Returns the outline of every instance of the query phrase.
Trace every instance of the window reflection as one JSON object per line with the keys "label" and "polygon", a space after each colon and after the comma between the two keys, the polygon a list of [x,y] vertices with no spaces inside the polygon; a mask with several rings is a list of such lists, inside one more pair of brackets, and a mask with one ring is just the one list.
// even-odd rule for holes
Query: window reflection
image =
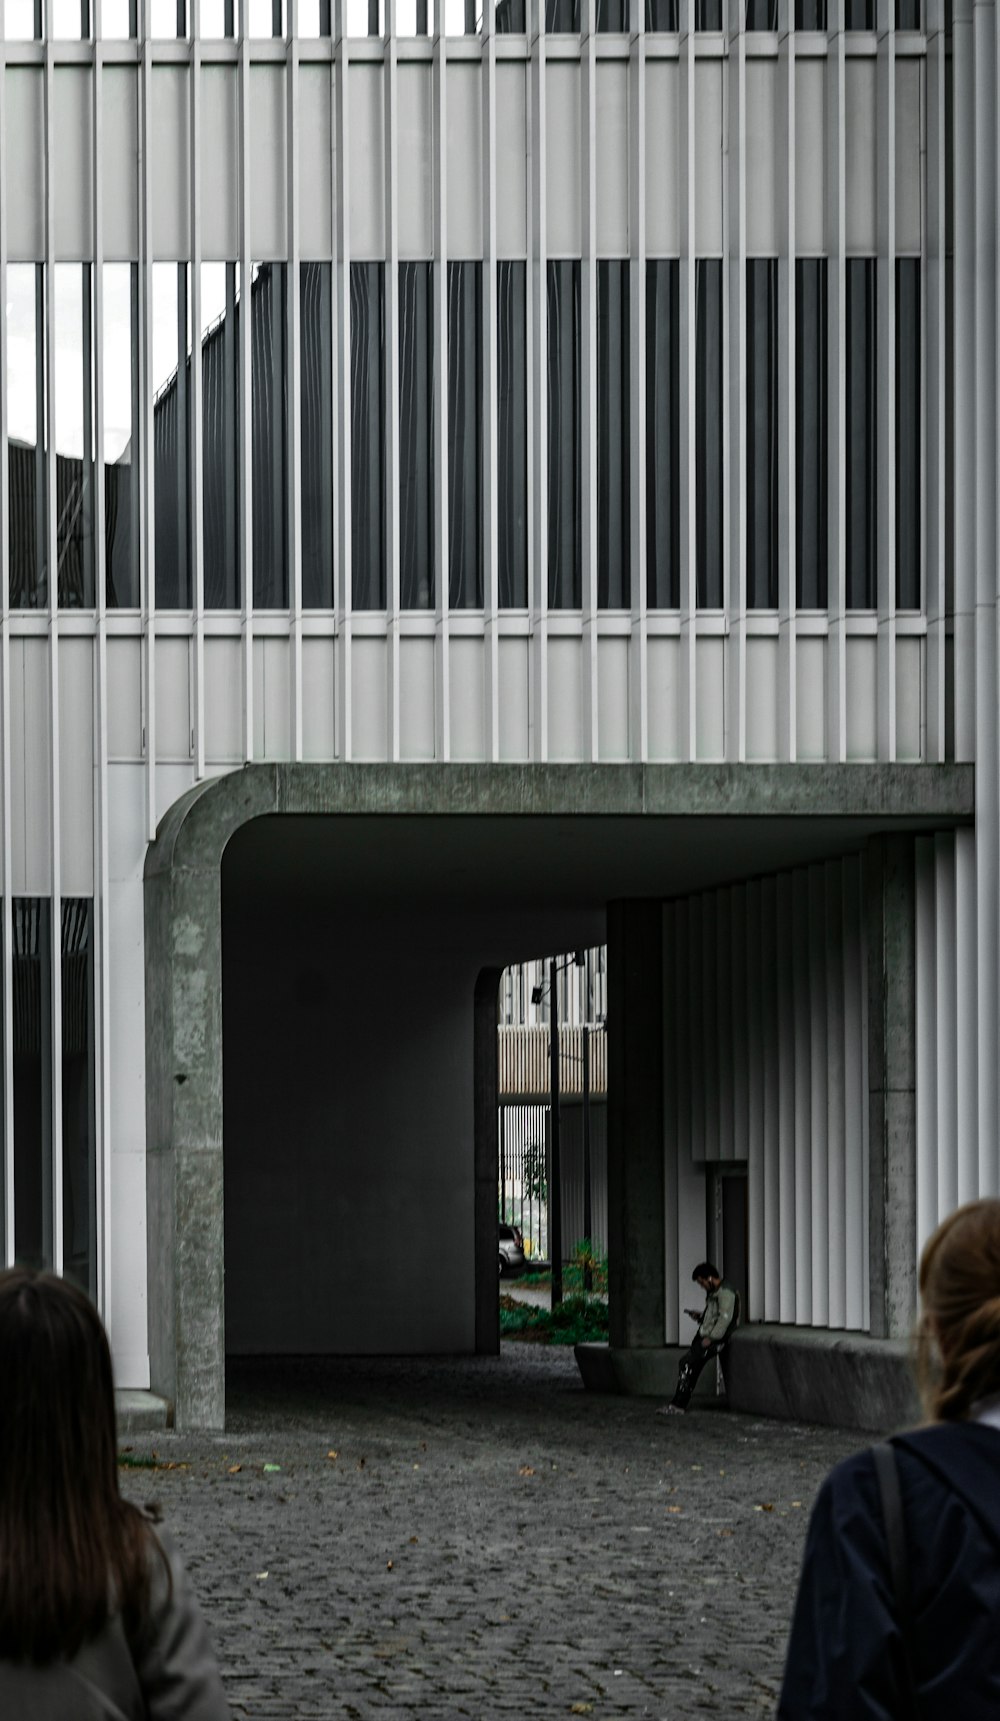
{"label": "window reflection", "polygon": [[746,269],[747,421],[746,475],[747,489],[747,604],[749,608],[777,608],[778,602],[778,270],[777,258],[748,258]]}
{"label": "window reflection", "polygon": [[796,604],[801,609],[826,609],[828,599],[828,423],[827,398],[827,259],[803,258],[796,260],[795,367],[796,385]]}
{"label": "window reflection", "polygon": [[554,609],[580,609],[582,596],[581,497],[581,334],[580,263],[576,259],[549,260],[547,281],[548,345],[548,603]]}
{"label": "window reflection", "polygon": [[43,0],[5,0],[4,17],[5,38],[9,41],[22,41],[41,40],[43,36]]}
{"label": "window reflection", "polygon": [[497,34],[526,34],[526,0],[497,0],[495,15],[495,29]]}
{"label": "window reflection", "polygon": [[[186,10],[185,0],[146,0],[149,10],[149,34],[155,39],[185,38],[187,32]],[[202,11],[202,33],[206,35],[205,24],[206,8],[203,0]]]}
{"label": "window reflection", "polygon": [[58,264],[54,270],[55,371],[56,535],[59,606],[92,608],[94,604],[93,465],[94,453],[92,277],[90,265]]}
{"label": "window reflection", "polygon": [[697,607],[718,608],[723,607],[723,429],[722,410],[723,388],[722,365],[723,343],[722,260],[716,258],[696,260],[696,527]]}
{"label": "window reflection", "polygon": [[384,266],[376,262],[351,263],[350,276],[351,306],[351,476],[352,580],[353,606],[357,609],[382,609],[386,607],[384,443],[385,439],[384,331],[385,327]]}
{"label": "window reflection", "polygon": [[528,602],[527,573],[527,305],[526,264],[522,261],[501,261],[498,265],[498,493],[498,592],[500,608],[525,608]]}
{"label": "window reflection", "polygon": [[190,493],[191,427],[191,345],[188,271],[186,264],[166,262],[153,265],[152,346],[154,477],[155,588],[157,608],[189,608],[193,607],[192,516]]}
{"label": "window reflection", "polygon": [[117,263],[104,266],[103,287],[103,349],[106,602],[111,607],[139,607],[139,577],[138,346],[137,265]]}
{"label": "window reflection", "polygon": [[680,502],[679,451],[680,447],[679,264],[676,259],[648,259],[646,275],[646,493],[647,535],[647,606],[654,610],[680,607],[680,561],[679,538]]}
{"label": "window reflection", "polygon": [[630,292],[628,260],[599,260],[597,267],[597,357],[598,605],[602,608],[624,608],[630,603],[631,587],[630,385]]}
{"label": "window reflection", "polygon": [[896,604],[901,609],[919,610],[921,596],[921,361],[920,328],[921,306],[919,257],[902,257],[896,261]]}
{"label": "window reflection", "polygon": [[203,403],[203,531],[204,599],[206,608],[231,609],[240,608],[239,423],[239,263],[214,262],[201,264],[201,352]]}
{"label": "window reflection", "polygon": [[103,0],[101,14],[101,29],[102,37],[109,40],[134,38],[137,34],[137,16],[138,0]]}
{"label": "window reflection", "polygon": [[482,273],[478,262],[452,262],[448,264],[448,517],[449,601],[451,609],[483,607],[482,470],[483,375],[482,370]]}
{"label": "window reflection", "polygon": [[332,608],[334,604],[333,557],[333,431],[332,368],[332,265],[312,262],[300,265],[300,417],[302,566],[302,603],[305,608]]}
{"label": "window reflection", "polygon": [[645,0],[645,28],[647,32],[677,33],[678,28],[678,0]]}
{"label": "window reflection", "polygon": [[94,1083],[95,1049],[93,963],[93,904],[88,898],[63,899],[61,909],[63,1228],[64,1274],[92,1296],[96,1288],[96,1129]]}
{"label": "window reflection", "polygon": [[846,424],[847,493],[846,550],[847,608],[873,610],[876,606],[877,532],[876,509],[878,459],[877,434],[877,326],[876,293],[877,266],[874,258],[847,258],[846,267],[847,375]]}
{"label": "window reflection", "polygon": [[9,522],[8,533],[10,602],[12,607],[40,607],[48,603],[46,397],[44,350],[45,306],[43,265],[37,264],[9,264],[6,295]]}
{"label": "window reflection", "polygon": [[12,902],[12,948],[13,1026],[12,1067],[13,1078],[15,1262],[40,1269],[53,1265],[52,1059],[51,956],[51,902],[40,898],[14,898]]}
{"label": "window reflection", "polygon": [[48,33],[51,39],[72,40],[88,39],[90,34],[90,17],[89,0],[48,0]]}
{"label": "window reflection", "polygon": [[282,264],[253,265],[251,280],[251,384],[253,589],[255,605],[264,608],[288,608],[286,473],[286,266]]}
{"label": "window reflection", "polygon": [[434,485],[435,480],[433,270],[431,262],[407,262],[399,264],[399,491],[400,513],[400,608],[425,609],[434,606]]}

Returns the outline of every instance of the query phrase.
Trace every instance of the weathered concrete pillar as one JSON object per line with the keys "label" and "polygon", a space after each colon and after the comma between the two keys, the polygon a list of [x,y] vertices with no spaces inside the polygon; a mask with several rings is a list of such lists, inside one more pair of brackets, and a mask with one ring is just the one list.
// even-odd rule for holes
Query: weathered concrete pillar
{"label": "weathered concrete pillar", "polygon": [[502,969],[490,968],[480,972],[475,991],[474,1054],[474,1090],[475,1326],[475,1349],[477,1354],[499,1353],[499,1290],[497,1247],[498,1090],[497,1000]]}
{"label": "weathered concrete pillar", "polygon": [[659,901],[636,900],[611,903],[608,910],[608,1015],[609,1085],[608,1108],[609,1294],[610,1343],[615,1348],[663,1347],[665,1338],[664,1096],[663,1003],[663,911]]}
{"label": "weathered concrete pillar", "polygon": [[911,835],[872,838],[867,847],[864,866],[868,985],[868,1084],[870,1183],[869,1251],[871,1332],[876,1337],[903,1338],[911,1331],[916,1307],[916,944],[915,841]]}

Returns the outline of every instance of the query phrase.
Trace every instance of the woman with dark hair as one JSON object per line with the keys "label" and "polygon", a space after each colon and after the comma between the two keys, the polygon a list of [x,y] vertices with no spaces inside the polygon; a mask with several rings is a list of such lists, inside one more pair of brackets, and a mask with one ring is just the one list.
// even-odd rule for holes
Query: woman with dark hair
{"label": "woman with dark hair", "polygon": [[140,1509],[121,1498],[118,1483],[113,1377],[107,1337],[96,1310],[83,1292],[66,1280],[16,1267],[0,1274],[0,1714],[8,1721],[229,1721],[229,1711],[201,1615],[173,1544]]}
{"label": "woman with dark hair", "polygon": [[960,1208],[943,1222],[924,1247],[919,1276],[922,1311],[917,1337],[917,1373],[929,1424],[848,1459],[833,1470],[820,1491],[809,1528],[778,1713],[782,1721],[894,1721],[898,1717],[920,1717],[922,1721],[995,1721],[1000,1714],[1000,1200],[982,1200]]}

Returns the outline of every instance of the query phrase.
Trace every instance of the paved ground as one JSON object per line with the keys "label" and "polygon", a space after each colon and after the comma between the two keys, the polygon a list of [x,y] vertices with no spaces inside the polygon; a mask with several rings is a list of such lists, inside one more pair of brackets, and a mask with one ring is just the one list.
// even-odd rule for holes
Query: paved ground
{"label": "paved ground", "polygon": [[694,1718],[766,1715],[772,1713],[809,1505],[827,1467],[863,1440],[854,1434],[758,1421],[712,1408],[680,1418],[658,1418],[650,1401],[584,1394],[571,1352],[507,1343],[500,1359],[329,1361],[281,1365],[243,1364],[229,1372],[229,1428],[224,1436],[132,1435],[132,1451],[179,1468],[122,1470],[123,1486],[133,1499],[159,1499],[184,1552],[209,1618],[235,1717],[263,1721],[420,1716],[428,1721],[498,1715]]}

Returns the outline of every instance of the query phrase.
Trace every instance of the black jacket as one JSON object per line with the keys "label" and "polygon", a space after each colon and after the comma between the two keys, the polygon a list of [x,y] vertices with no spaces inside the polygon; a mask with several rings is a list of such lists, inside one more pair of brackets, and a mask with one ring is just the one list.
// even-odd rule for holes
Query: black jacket
{"label": "black jacket", "polygon": [[[904,1625],[921,1721],[996,1721],[1000,1714],[1000,1431],[988,1425],[965,1422],[927,1427],[894,1439],[905,1523],[910,1587],[910,1618]],[[871,1453],[864,1451],[836,1466],[821,1488],[810,1522],[778,1713],[780,1721],[907,1721],[915,1712],[907,1705],[903,1634],[896,1618],[878,1487]]]}

